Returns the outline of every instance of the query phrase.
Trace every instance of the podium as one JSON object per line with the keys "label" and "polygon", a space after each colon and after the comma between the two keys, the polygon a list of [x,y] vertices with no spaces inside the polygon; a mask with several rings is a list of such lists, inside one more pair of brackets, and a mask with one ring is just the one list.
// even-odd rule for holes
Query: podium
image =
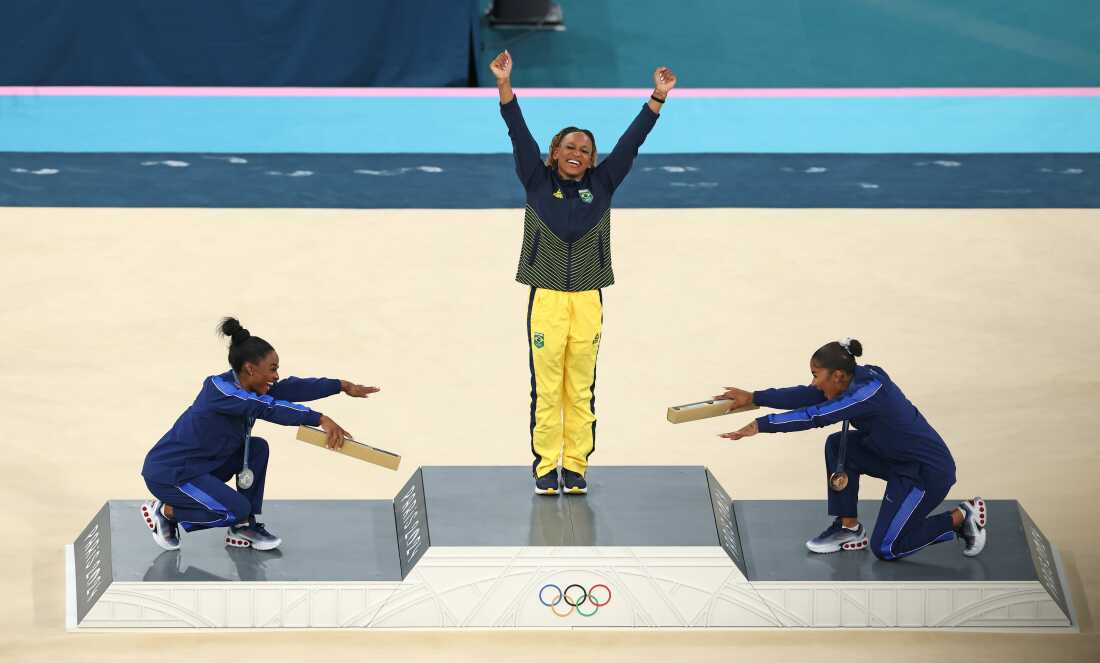
{"label": "podium", "polygon": [[[138,513],[140,501],[114,500],[104,504],[66,552],[69,630],[117,629],[418,628],[881,628],[1076,631],[1076,621],[1057,551],[1016,500],[989,500],[989,544],[978,558],[964,558],[958,541],[940,544],[898,561],[881,562],[868,551],[811,554],[803,544],[829,523],[824,501],[735,501],[708,469],[698,466],[593,467],[588,471],[589,495],[534,496],[530,467],[427,467],[418,468],[394,500],[268,500],[262,518],[285,541],[279,549],[265,552],[224,547],[222,530],[183,533],[179,551],[164,551],[155,545]],[[873,523],[879,504],[860,502],[860,519]]]}

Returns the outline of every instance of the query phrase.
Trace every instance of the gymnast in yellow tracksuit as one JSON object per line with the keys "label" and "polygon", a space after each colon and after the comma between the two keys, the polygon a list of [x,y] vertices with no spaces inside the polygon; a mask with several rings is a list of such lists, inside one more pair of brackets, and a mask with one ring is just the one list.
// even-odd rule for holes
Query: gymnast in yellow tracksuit
{"label": "gymnast in yellow tracksuit", "polygon": [[595,443],[596,424],[595,403],[596,363],[602,328],[602,289],[614,283],[610,247],[610,211],[612,195],[629,171],[639,148],[657,120],[662,105],[677,79],[671,70],[662,66],[654,72],[654,92],[606,159],[597,165],[596,141],[590,131],[573,127],[562,129],[551,141],[548,160],[543,161],[537,144],[526,125],[510,84],[512,58],[506,50],[489,65],[497,80],[501,111],[512,141],[517,174],[526,191],[524,235],[516,280],[530,287],[527,324],[531,378],[531,448],[535,458],[533,465],[537,494],[587,493],[585,474]]}

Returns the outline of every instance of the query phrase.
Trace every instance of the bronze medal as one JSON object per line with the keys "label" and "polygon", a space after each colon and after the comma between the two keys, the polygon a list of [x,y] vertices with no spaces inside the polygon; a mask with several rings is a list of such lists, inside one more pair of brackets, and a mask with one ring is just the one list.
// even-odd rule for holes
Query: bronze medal
{"label": "bronze medal", "polygon": [[848,477],[846,472],[834,472],[829,477],[829,485],[832,490],[836,492],[841,492],[848,486]]}
{"label": "bronze medal", "polygon": [[849,420],[844,420],[842,427],[840,443],[834,470],[828,477],[828,482],[830,489],[836,492],[842,492],[847,487],[849,479],[845,469],[845,465],[847,441],[847,435],[849,427]]}

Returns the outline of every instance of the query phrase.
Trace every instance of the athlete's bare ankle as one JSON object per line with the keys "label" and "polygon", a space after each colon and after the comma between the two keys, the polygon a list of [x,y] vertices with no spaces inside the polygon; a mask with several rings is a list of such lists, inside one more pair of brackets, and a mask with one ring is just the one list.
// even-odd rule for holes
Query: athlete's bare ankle
{"label": "athlete's bare ankle", "polygon": [[859,525],[859,521],[857,517],[841,517],[841,523],[843,527],[850,529],[857,529]]}
{"label": "athlete's bare ankle", "polygon": [[951,512],[953,528],[956,530],[960,529],[965,520],[965,514],[961,508],[956,508]]}

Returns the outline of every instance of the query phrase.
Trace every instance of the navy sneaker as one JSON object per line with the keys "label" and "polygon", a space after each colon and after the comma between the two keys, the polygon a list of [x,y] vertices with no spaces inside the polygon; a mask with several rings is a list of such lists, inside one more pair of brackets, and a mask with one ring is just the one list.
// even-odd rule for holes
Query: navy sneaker
{"label": "navy sneaker", "polygon": [[956,533],[964,543],[963,554],[968,557],[974,557],[981,553],[986,543],[987,508],[983,499],[978,496],[973,499],[961,502],[959,508],[964,512],[964,521]]}
{"label": "navy sneaker", "polygon": [[561,475],[564,486],[564,492],[568,494],[587,494],[587,484],[584,475],[570,470],[563,467],[561,471]]}
{"label": "navy sneaker", "polygon": [[177,523],[163,515],[163,503],[155,498],[152,502],[144,502],[141,506],[141,514],[147,526],[151,531],[154,541],[162,548],[169,551],[179,549],[180,543]]}
{"label": "navy sneaker", "polygon": [[859,524],[856,530],[850,530],[844,527],[840,518],[836,518],[828,528],[816,537],[806,542],[807,549],[815,553],[825,554],[845,550],[859,550],[868,547],[868,539],[863,525]]}
{"label": "navy sneaker", "polygon": [[254,517],[250,517],[248,522],[243,524],[229,527],[226,532],[225,544],[232,547],[249,547],[259,550],[271,550],[278,547],[282,539],[268,532],[262,523],[257,522]]}
{"label": "navy sneaker", "polygon": [[560,490],[560,482],[557,470],[556,468],[537,478],[535,486],[535,493],[541,495],[557,495]]}

